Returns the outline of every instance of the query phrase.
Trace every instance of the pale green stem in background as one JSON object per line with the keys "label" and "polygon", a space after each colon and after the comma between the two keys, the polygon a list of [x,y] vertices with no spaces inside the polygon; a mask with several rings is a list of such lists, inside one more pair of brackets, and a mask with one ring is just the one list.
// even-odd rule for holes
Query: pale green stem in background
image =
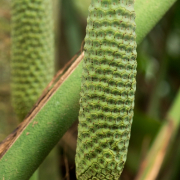
{"label": "pale green stem in background", "polygon": [[34,173],[29,180],[39,180],[39,167]]}
{"label": "pale green stem in background", "polygon": [[171,142],[172,144],[172,141],[177,133],[180,123],[180,113],[179,109],[180,105],[180,89],[175,100],[168,113],[167,114],[167,118],[166,116],[167,121],[165,121],[157,136],[148,153],[147,156],[142,163],[138,174],[135,180],[144,180],[149,179],[147,180],[152,180],[156,179],[159,171],[163,162],[164,158],[168,151],[168,147]]}
{"label": "pale green stem in background", "polygon": [[154,26],[160,19],[169,8],[170,7],[177,1],[175,0],[135,0],[136,21],[137,28],[136,31],[137,38],[136,40],[139,44],[143,39],[151,30]]}

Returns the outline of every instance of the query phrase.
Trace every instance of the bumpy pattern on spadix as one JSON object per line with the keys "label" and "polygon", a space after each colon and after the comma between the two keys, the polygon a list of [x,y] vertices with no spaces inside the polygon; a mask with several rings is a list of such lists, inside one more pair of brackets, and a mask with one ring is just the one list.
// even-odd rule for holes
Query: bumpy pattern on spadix
{"label": "bumpy pattern on spadix", "polygon": [[89,10],[89,15],[87,21],[87,25],[85,41],[85,53],[83,67],[81,92],[78,133],[78,137],[76,155],[76,173],[78,180],[101,180],[110,179],[114,180],[118,179],[123,169],[126,159],[132,121],[133,117],[134,97],[136,86],[136,79],[135,81],[137,61],[136,60],[136,46],[135,23],[134,0],[92,0]]}
{"label": "bumpy pattern on spadix", "polygon": [[54,73],[54,48],[53,27],[52,4],[52,0],[12,0],[12,64],[12,98],[14,109],[20,120],[22,120],[30,110],[41,94],[44,88],[45,88],[52,78]]}

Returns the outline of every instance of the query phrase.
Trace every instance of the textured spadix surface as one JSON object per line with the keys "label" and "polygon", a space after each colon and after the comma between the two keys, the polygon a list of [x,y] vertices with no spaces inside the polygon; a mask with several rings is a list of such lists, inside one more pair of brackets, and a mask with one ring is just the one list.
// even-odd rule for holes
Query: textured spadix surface
{"label": "textured spadix surface", "polygon": [[52,5],[51,0],[13,0],[12,3],[12,64],[12,100],[15,111],[21,121],[30,110],[41,94],[43,90],[52,78],[54,69],[54,56],[53,49],[54,47],[52,11]]}
{"label": "textured spadix surface", "polygon": [[134,95],[136,87],[136,79],[135,81],[137,61],[136,60],[136,46],[135,23],[134,0],[92,0],[89,10],[89,15],[87,21],[87,25],[85,41],[85,53],[83,65],[80,106],[78,133],[78,138],[76,154],[76,170],[77,178],[82,180],[91,179],[95,180],[96,179],[118,179],[123,169],[126,159],[132,121],[133,117],[134,99]]}

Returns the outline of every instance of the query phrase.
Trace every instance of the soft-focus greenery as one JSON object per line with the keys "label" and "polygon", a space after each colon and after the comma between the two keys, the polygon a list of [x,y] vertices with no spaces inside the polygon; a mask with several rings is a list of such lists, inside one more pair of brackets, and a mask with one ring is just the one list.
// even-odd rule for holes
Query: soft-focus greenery
{"label": "soft-focus greenery", "polygon": [[[135,114],[127,162],[124,171],[120,180],[134,179],[138,170],[143,157],[145,156],[162,123],[167,111],[169,108],[177,92],[180,85],[180,12],[180,1],[177,2],[149,34],[144,40],[138,48],[138,65],[136,101]],[[13,113],[10,101],[10,88],[9,84],[10,78],[9,68],[10,58],[10,0],[1,0],[0,3],[0,141],[4,139],[17,125],[17,121]],[[73,0],[77,2],[71,4],[74,17],[69,17],[65,14],[62,14],[60,19],[61,23],[60,35],[60,39],[56,39],[56,42],[61,41],[57,48],[57,53],[60,54],[57,58],[58,66],[62,67],[80,47],[80,43],[83,39],[85,32],[87,9],[86,3],[90,3],[87,1]],[[158,177],[158,180],[176,180],[180,179],[180,150],[179,143],[180,137],[179,132],[174,142],[171,146],[170,151],[165,161]],[[71,180],[75,179],[75,168],[72,156],[70,155],[74,153],[75,149],[66,150],[64,143],[60,143],[63,148],[59,148],[59,153],[61,158],[57,159],[59,171],[62,171],[62,176],[65,177],[67,168],[69,169],[70,178]],[[62,5],[60,11],[69,12],[68,2],[71,0],[65,0]],[[70,26],[72,21],[76,21],[73,33]],[[46,180],[46,174],[50,173],[46,170],[42,172],[44,175],[41,179]],[[75,42],[71,43],[69,39],[70,34]],[[75,47],[71,45],[74,43],[78,43]],[[68,163],[65,163],[65,157],[67,157]],[[54,167],[50,167],[52,172],[54,171]],[[76,136],[76,130],[73,135]]]}

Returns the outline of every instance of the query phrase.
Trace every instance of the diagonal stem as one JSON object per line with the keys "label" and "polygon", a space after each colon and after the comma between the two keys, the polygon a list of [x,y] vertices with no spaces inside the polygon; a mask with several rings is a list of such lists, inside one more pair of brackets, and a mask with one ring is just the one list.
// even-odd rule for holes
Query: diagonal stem
{"label": "diagonal stem", "polygon": [[174,138],[179,128],[180,122],[180,114],[179,110],[180,104],[180,89],[179,91],[172,106],[167,114],[166,119],[155,140],[152,146],[147,155],[147,156],[141,164],[139,171],[135,180],[145,180],[143,179],[151,180],[155,180],[157,176],[163,162],[165,156],[168,151],[168,147]]}

